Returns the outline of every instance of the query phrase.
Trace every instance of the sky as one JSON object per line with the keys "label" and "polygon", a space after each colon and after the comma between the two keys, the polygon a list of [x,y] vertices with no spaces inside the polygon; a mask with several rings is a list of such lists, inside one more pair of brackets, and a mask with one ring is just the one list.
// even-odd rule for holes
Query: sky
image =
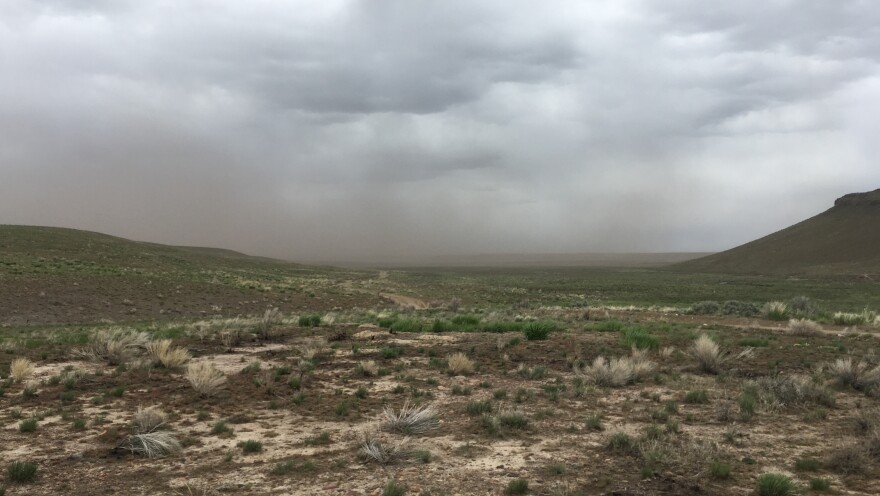
{"label": "sky", "polygon": [[297,261],[389,261],[450,254],[718,251],[755,239],[825,210],[842,194],[880,188],[880,4],[874,0],[747,0],[707,4],[701,0],[525,1],[516,0],[216,1],[198,0],[19,0],[0,3],[0,223],[63,226],[164,243],[221,247]]}

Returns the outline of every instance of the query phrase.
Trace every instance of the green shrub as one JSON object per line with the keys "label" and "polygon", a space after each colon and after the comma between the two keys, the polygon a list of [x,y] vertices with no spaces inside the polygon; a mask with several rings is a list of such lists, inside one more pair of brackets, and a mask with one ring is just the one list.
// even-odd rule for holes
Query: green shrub
{"label": "green shrub", "polygon": [[541,321],[539,322],[529,322],[523,326],[523,332],[527,340],[533,341],[538,340],[545,340],[549,337],[550,333],[554,332],[558,330],[558,326],[555,322],[549,321]]}
{"label": "green shrub", "polygon": [[640,327],[632,327],[630,328],[626,328],[623,332],[623,343],[626,347],[631,348],[633,347],[644,350],[655,350],[659,349],[660,341],[657,337],[649,335],[645,329]]}
{"label": "green shrub", "polygon": [[421,332],[421,324],[419,321],[412,319],[399,319],[394,322],[390,327],[392,332],[406,333],[411,332]]}
{"label": "green shrub", "polygon": [[609,439],[607,447],[613,453],[630,453],[636,450],[636,442],[627,433],[619,432],[612,435]]}
{"label": "green shrub", "polygon": [[451,319],[452,324],[453,324],[458,328],[462,330],[472,330],[476,328],[480,323],[480,318],[476,316],[472,315],[457,315]]}
{"label": "green shrub", "polygon": [[493,408],[491,401],[487,400],[480,401],[472,400],[467,403],[466,408],[466,412],[470,415],[479,415],[485,413],[491,412]]}
{"label": "green shrub", "polygon": [[19,432],[28,433],[35,432],[37,428],[38,424],[38,420],[35,418],[32,418],[21,421],[19,425]]}
{"label": "green shrub", "polygon": [[309,437],[304,440],[304,445],[308,446],[329,445],[331,442],[330,433],[325,431],[315,436]]}
{"label": "green shrub", "polygon": [[501,426],[509,428],[520,429],[527,427],[529,423],[529,419],[519,412],[503,412],[496,417]]}
{"label": "green shrub", "polygon": [[238,445],[242,450],[244,454],[256,453],[262,451],[263,447],[261,442],[254,440],[246,440],[238,443]]}
{"label": "green shrub", "polygon": [[591,415],[585,419],[585,424],[588,429],[595,431],[601,431],[605,429],[602,423],[602,417],[599,415]]}
{"label": "green shrub", "polygon": [[522,332],[524,325],[520,322],[489,322],[483,324],[481,328],[484,332],[495,333]]}
{"label": "green shrub", "polygon": [[815,471],[819,469],[820,465],[819,461],[815,459],[811,458],[799,458],[795,460],[795,469],[799,471]]}
{"label": "green shrub", "polygon": [[745,347],[766,347],[769,345],[769,341],[767,339],[755,338],[744,338],[737,341],[737,345]]}
{"label": "green shrub", "polygon": [[759,306],[753,303],[737,301],[738,300],[728,300],[723,303],[721,309],[721,315],[731,316],[752,317],[759,315],[761,310]]}
{"label": "green shrub", "polygon": [[312,314],[308,315],[303,315],[298,318],[298,323],[299,327],[316,327],[320,326],[321,322],[321,316],[316,314]]}
{"label": "green shrub", "polygon": [[730,464],[723,462],[717,461],[710,464],[710,472],[714,478],[719,479],[726,479],[730,478],[731,468]]}
{"label": "green shrub", "polygon": [[767,473],[759,476],[757,480],[757,492],[759,496],[788,496],[795,493],[795,486],[789,478],[781,474]]}
{"label": "green shrub", "polygon": [[708,394],[705,390],[700,389],[698,390],[692,390],[687,392],[685,396],[684,402],[688,404],[704,404],[709,403]]}
{"label": "green shrub", "polygon": [[822,478],[814,478],[810,480],[810,489],[816,491],[827,491],[830,489],[831,485],[830,481],[826,479]]}
{"label": "green shrub", "polygon": [[520,478],[512,480],[508,483],[505,493],[511,495],[519,495],[526,494],[529,489],[529,484],[527,480]]}
{"label": "green shrub", "polygon": [[819,311],[819,306],[812,300],[805,296],[797,296],[787,301],[787,307],[792,315],[803,318],[813,318]]}
{"label": "green shrub", "polygon": [[404,349],[400,346],[390,345],[392,346],[383,346],[379,351],[382,358],[387,359],[397,358],[403,354]]}
{"label": "green shrub", "polygon": [[687,314],[698,315],[711,315],[719,313],[721,307],[717,301],[702,301],[694,304],[689,307],[686,312]]}
{"label": "green shrub", "polygon": [[738,403],[741,418],[744,420],[750,420],[754,415],[757,402],[757,399],[753,391],[745,391],[739,396]]}
{"label": "green shrub", "polygon": [[431,326],[431,332],[436,333],[440,333],[452,331],[455,329],[452,323],[446,320],[439,319],[435,319]]}
{"label": "green shrub", "polygon": [[222,421],[218,421],[212,428],[211,433],[216,435],[231,434],[233,430],[226,422]]}
{"label": "green shrub", "polygon": [[37,473],[37,466],[34,462],[20,461],[16,461],[9,465],[7,472],[8,480],[17,483],[27,483],[35,480]]}
{"label": "green shrub", "polygon": [[403,496],[406,494],[407,488],[406,486],[399,483],[392,479],[387,482],[382,491],[381,496]]}
{"label": "green shrub", "polygon": [[624,325],[622,322],[615,320],[609,320],[597,324],[592,327],[593,330],[597,332],[619,332],[624,329]]}

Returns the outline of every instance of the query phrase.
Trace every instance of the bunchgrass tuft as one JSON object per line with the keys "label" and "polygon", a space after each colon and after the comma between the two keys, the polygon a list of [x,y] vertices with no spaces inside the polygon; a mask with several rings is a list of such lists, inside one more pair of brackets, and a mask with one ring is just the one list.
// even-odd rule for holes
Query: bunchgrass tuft
{"label": "bunchgrass tuft", "polygon": [[14,382],[21,383],[28,379],[33,375],[35,368],[33,362],[26,358],[15,358],[10,365],[10,376]]}
{"label": "bunchgrass tuft", "polygon": [[239,446],[244,454],[249,454],[261,452],[263,450],[263,446],[261,442],[256,440],[245,440],[238,443],[238,448]]}
{"label": "bunchgrass tuft", "polygon": [[135,434],[127,438],[122,447],[136,454],[142,455],[151,458],[161,457],[179,452],[182,448],[181,444],[173,434],[167,431],[155,431],[150,433]]}
{"label": "bunchgrass tuft", "polygon": [[465,375],[473,373],[474,369],[474,362],[463,353],[458,352],[452,354],[447,358],[448,368],[449,372],[455,375]]}
{"label": "bunchgrass tuft", "polygon": [[167,422],[167,415],[154,405],[146,408],[138,407],[133,419],[133,425],[136,433],[149,433],[161,429]]}
{"label": "bunchgrass tuft", "polygon": [[759,475],[757,482],[757,492],[758,496],[788,496],[794,494],[796,489],[794,483],[786,475],[771,473]]}
{"label": "bunchgrass tuft", "polygon": [[178,369],[187,363],[192,357],[185,348],[177,347],[173,347],[170,339],[155,341],[149,342],[146,346],[147,351],[154,363],[157,363],[168,369]]}
{"label": "bunchgrass tuft", "polygon": [[393,478],[387,482],[382,491],[381,496],[404,496],[407,491],[407,486],[397,482]]}
{"label": "bunchgrass tuft", "polygon": [[191,363],[188,365],[185,376],[192,386],[200,396],[207,397],[216,395],[223,387],[227,380],[226,376],[209,362],[201,361],[202,362]]}
{"label": "bunchgrass tuft", "polygon": [[383,430],[408,435],[420,435],[439,428],[438,412],[435,406],[430,404],[426,404],[419,406],[410,404],[407,400],[399,411],[395,411],[391,406],[386,406],[383,411],[384,420],[382,423]]}
{"label": "bunchgrass tuft", "polygon": [[19,483],[27,483],[32,482],[36,479],[38,468],[35,462],[23,461],[15,461],[8,466],[7,471],[7,477],[10,482]]}

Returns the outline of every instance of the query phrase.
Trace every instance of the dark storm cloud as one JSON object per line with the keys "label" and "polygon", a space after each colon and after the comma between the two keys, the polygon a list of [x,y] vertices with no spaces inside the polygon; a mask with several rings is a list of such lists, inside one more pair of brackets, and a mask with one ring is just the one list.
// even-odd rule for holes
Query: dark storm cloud
{"label": "dark storm cloud", "polygon": [[164,242],[221,246],[293,259],[389,259],[454,253],[715,250],[751,239],[823,210],[842,193],[876,188],[880,182],[876,120],[880,103],[880,8],[867,1],[749,1],[710,6],[695,0],[599,2],[453,1],[204,2],[42,1],[4,3],[0,8],[0,222],[63,225]]}

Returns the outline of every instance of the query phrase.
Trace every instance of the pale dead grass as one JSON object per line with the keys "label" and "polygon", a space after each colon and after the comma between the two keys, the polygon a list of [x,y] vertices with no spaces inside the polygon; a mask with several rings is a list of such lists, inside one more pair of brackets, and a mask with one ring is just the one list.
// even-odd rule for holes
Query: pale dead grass
{"label": "pale dead grass", "polygon": [[26,358],[15,358],[10,365],[10,375],[14,382],[20,383],[28,379],[33,375],[35,368],[34,363],[30,360]]}
{"label": "pale dead grass", "polygon": [[110,365],[117,365],[125,363],[141,353],[150,341],[147,333],[120,328],[111,328],[109,329],[102,329],[94,333],[88,346],[77,352],[81,356],[94,362],[104,362]]}
{"label": "pale dead grass", "polygon": [[191,363],[187,368],[185,376],[196,391],[202,396],[214,396],[222,389],[227,380],[226,376],[209,362],[203,361],[201,362]]}
{"label": "pale dead grass", "polygon": [[448,356],[448,370],[455,375],[466,375],[474,372],[474,362],[463,353],[457,352],[459,353],[454,353]]}
{"label": "pale dead grass", "polygon": [[790,319],[788,329],[791,334],[798,336],[810,337],[823,335],[823,329],[821,325],[809,319]]}
{"label": "pale dead grass", "polygon": [[181,367],[187,363],[192,357],[185,348],[172,346],[172,341],[169,339],[155,341],[149,342],[146,346],[147,351],[154,363],[159,363],[166,368],[171,369],[176,369]]}

